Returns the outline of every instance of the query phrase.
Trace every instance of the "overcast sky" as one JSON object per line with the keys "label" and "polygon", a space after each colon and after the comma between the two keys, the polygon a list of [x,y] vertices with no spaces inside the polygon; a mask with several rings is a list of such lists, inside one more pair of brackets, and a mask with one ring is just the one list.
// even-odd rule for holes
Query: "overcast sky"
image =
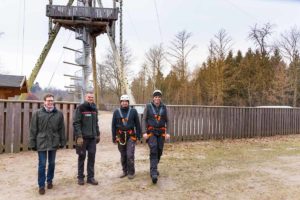
{"label": "overcast sky", "polygon": [[[167,48],[177,32],[184,30],[193,34],[190,43],[197,46],[190,56],[189,63],[190,72],[207,58],[209,40],[221,29],[225,29],[232,39],[234,51],[241,49],[244,53],[248,47],[253,47],[253,43],[246,39],[251,26],[258,24],[259,26],[269,22],[274,25],[274,37],[279,37],[280,33],[288,30],[294,26],[300,27],[300,0],[176,0],[124,0],[124,39],[133,53],[133,62],[130,68],[134,75],[138,72],[143,61],[145,53],[150,47],[162,43]],[[48,38],[48,20],[45,14],[45,7],[49,0],[1,0],[0,9],[0,32],[4,32],[0,39],[0,72],[4,71],[12,74],[29,76]],[[81,43],[75,39],[74,34],[67,30],[61,29],[47,58],[36,80],[44,87],[51,86],[61,88],[71,83],[63,74],[72,74],[81,68],[64,64],[63,61],[74,62],[74,53],[64,49],[61,47],[81,48]],[[109,47],[106,35],[102,35],[97,38],[97,62],[103,61],[105,52]],[[53,0],[54,4],[66,5],[67,0]],[[103,0],[104,7],[111,7],[111,0]],[[129,79],[135,77],[130,75]],[[170,69],[166,65],[166,70]]]}

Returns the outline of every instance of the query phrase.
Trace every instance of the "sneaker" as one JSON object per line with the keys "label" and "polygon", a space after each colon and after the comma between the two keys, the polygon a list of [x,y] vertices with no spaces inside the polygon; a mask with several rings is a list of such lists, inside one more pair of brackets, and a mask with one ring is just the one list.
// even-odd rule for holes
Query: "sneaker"
{"label": "sneaker", "polygon": [[134,179],[135,175],[133,174],[129,174],[128,177],[128,179]]}
{"label": "sneaker", "polygon": [[45,193],[45,188],[39,188],[39,193],[40,195],[44,195]]}
{"label": "sneaker", "polygon": [[51,183],[50,181],[47,185],[47,189],[52,189],[53,187],[52,181]]}
{"label": "sneaker", "polygon": [[155,184],[156,184],[158,180],[157,176],[153,175],[155,176],[152,176],[152,183]]}
{"label": "sneaker", "polygon": [[124,172],[119,176],[119,178],[123,178],[127,176],[128,174]]}
{"label": "sneaker", "polygon": [[94,178],[90,178],[92,179],[87,180],[87,184],[88,183],[92,185],[98,185],[98,183]]}
{"label": "sneaker", "polygon": [[78,185],[84,185],[84,179],[78,179]]}

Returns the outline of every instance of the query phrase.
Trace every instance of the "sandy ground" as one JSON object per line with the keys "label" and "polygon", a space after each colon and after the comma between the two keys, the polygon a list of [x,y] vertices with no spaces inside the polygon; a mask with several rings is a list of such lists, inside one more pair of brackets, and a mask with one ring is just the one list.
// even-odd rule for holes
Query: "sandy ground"
{"label": "sandy ground", "polygon": [[57,154],[54,186],[53,190],[46,190],[46,194],[42,196],[38,194],[37,181],[37,152],[23,152],[16,154],[0,154],[0,199],[79,199],[188,199],[300,199],[300,136],[291,136],[270,138],[257,140],[253,139],[247,140],[196,142],[167,144],[159,168],[161,174],[157,185],[152,185],[149,173],[148,147],[142,144],[136,146],[136,176],[133,180],[117,178],[121,172],[120,157],[117,147],[111,143],[110,128],[112,114],[108,112],[102,112],[100,116],[101,141],[97,146],[97,151],[95,169],[95,177],[99,182],[98,186],[87,185],[81,186],[77,185],[76,175],[77,169],[77,157],[74,150],[59,150]]}

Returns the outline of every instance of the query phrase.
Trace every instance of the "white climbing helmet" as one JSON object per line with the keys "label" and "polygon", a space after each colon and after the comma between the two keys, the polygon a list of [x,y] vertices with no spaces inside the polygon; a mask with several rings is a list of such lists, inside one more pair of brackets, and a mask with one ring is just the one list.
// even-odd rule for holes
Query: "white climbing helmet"
{"label": "white climbing helmet", "polygon": [[153,93],[153,97],[158,96],[162,96],[162,94],[161,90],[154,90]]}
{"label": "white climbing helmet", "polygon": [[129,96],[125,94],[126,95],[122,95],[120,98],[120,101],[128,101],[129,103]]}

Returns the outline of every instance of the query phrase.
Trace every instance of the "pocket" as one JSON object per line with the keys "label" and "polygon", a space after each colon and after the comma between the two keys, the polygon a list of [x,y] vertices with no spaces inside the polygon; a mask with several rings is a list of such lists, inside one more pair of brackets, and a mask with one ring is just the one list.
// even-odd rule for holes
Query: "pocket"
{"label": "pocket", "polygon": [[60,143],[60,137],[57,133],[53,133],[52,146],[54,148],[58,148]]}
{"label": "pocket", "polygon": [[46,136],[47,136],[45,132],[41,132],[43,133],[39,133],[37,136],[37,150],[42,149],[46,149],[47,147],[47,143]]}

